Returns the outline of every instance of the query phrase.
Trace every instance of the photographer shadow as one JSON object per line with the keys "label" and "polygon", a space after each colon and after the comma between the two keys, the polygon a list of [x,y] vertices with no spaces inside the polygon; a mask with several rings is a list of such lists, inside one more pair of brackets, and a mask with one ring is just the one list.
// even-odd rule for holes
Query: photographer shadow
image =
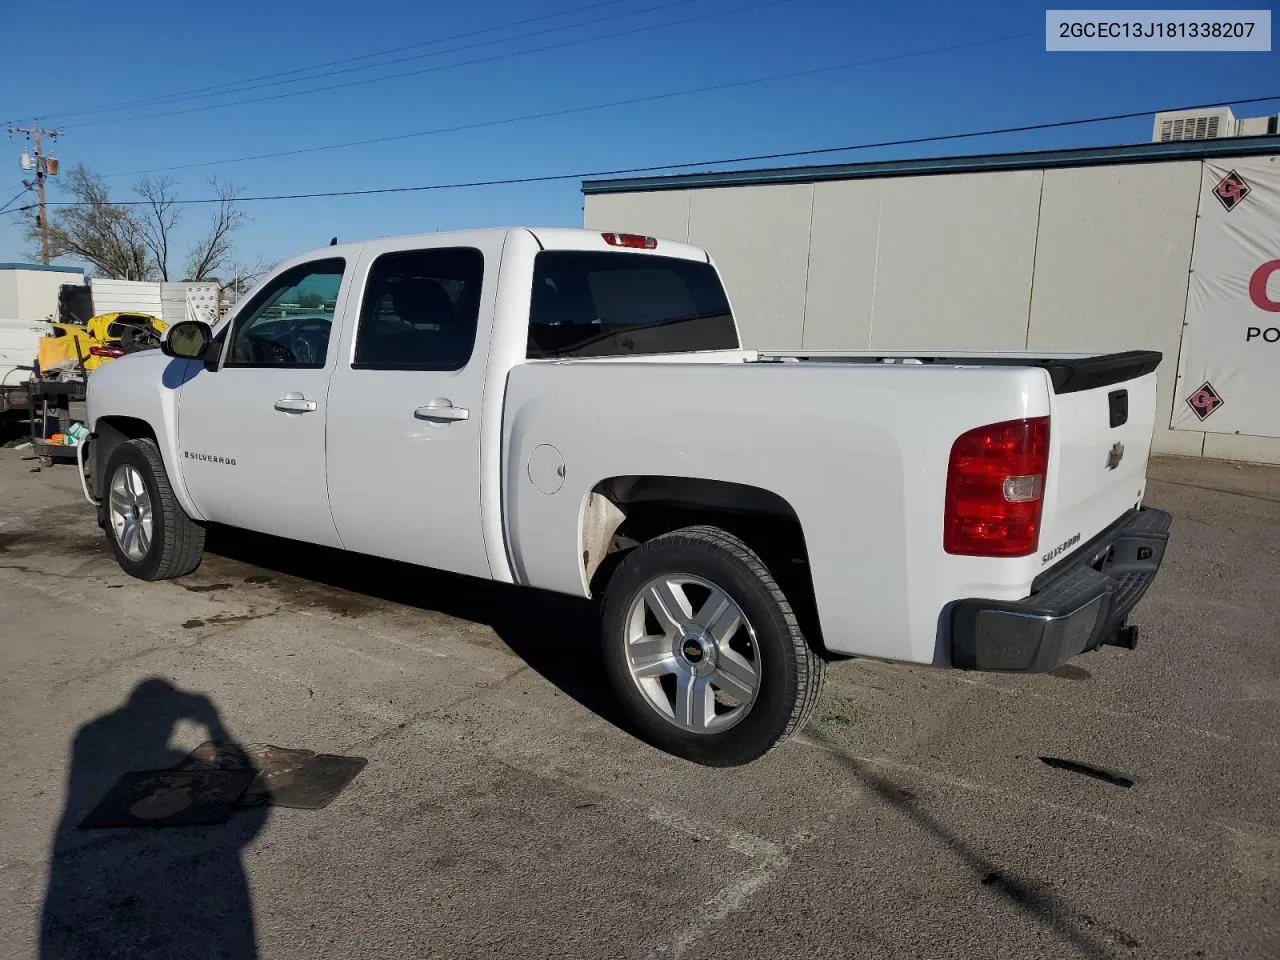
{"label": "photographer shadow", "polygon": [[209,737],[238,752],[211,700],[203,694],[180,690],[161,677],[141,681],[121,706],[81,726],[72,742],[65,804],[52,846],[39,934],[40,960],[175,958],[186,960],[251,960],[258,956],[251,896],[241,853],[262,829],[270,811],[266,805],[234,810],[226,822],[216,825],[82,829],[77,825],[108,793],[123,774],[133,771],[172,769],[188,757],[169,745],[177,724],[185,720],[205,726]]}

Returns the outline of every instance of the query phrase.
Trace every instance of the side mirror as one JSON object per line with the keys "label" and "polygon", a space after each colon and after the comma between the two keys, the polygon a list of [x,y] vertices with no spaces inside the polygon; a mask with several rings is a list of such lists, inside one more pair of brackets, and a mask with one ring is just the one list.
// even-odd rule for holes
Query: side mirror
{"label": "side mirror", "polygon": [[161,350],[167,356],[184,359],[202,359],[213,338],[212,331],[209,325],[200,321],[181,321],[168,328],[161,344]]}

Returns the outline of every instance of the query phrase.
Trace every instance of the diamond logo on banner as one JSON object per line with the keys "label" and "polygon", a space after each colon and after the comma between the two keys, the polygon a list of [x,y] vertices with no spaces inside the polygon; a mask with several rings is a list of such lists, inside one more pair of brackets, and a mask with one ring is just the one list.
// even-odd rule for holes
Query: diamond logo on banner
{"label": "diamond logo on banner", "polygon": [[1204,421],[1226,402],[1207,380],[1203,385],[1187,398],[1186,401],[1200,421]]}
{"label": "diamond logo on banner", "polygon": [[1244,179],[1233,169],[1217,183],[1213,191],[1214,194],[1225,209],[1229,213],[1248,196],[1252,189]]}

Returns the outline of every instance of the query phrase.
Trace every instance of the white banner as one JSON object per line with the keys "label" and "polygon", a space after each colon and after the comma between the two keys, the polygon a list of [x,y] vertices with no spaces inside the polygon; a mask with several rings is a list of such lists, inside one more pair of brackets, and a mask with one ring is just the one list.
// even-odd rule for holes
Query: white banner
{"label": "white banner", "polygon": [[1280,438],[1280,159],[1259,157],[1204,162],[1198,224],[1195,236],[1178,382],[1171,424],[1174,429]]}

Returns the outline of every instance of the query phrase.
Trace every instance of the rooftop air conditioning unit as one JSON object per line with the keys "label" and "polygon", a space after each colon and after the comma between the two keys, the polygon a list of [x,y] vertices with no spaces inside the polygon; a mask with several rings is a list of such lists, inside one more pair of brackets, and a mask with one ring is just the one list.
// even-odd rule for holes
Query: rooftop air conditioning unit
{"label": "rooftop air conditioning unit", "polygon": [[1229,137],[1236,135],[1237,122],[1229,106],[1197,111],[1170,111],[1155,114],[1153,142],[1191,141]]}

